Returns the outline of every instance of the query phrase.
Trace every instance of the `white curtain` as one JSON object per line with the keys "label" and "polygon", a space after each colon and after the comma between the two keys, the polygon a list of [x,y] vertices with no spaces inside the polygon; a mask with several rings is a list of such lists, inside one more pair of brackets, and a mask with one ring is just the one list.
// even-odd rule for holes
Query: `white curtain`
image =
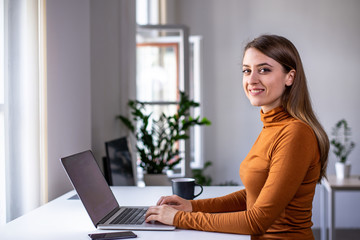
{"label": "white curtain", "polygon": [[4,8],[4,1],[0,0],[0,224],[4,224],[6,221],[6,212],[5,177],[5,129],[4,125],[5,117],[4,113],[5,109],[4,94],[5,96],[4,73],[4,17],[5,13]]}
{"label": "white curtain", "polygon": [[44,70],[44,46],[42,28],[44,21],[42,17],[42,10],[45,5],[45,1],[35,0],[5,0],[5,66],[6,98],[5,102],[6,106],[5,117],[6,141],[6,173],[6,221],[10,221],[37,207],[47,200],[46,177],[46,147],[45,143],[46,138],[46,112],[44,107],[46,88]]}

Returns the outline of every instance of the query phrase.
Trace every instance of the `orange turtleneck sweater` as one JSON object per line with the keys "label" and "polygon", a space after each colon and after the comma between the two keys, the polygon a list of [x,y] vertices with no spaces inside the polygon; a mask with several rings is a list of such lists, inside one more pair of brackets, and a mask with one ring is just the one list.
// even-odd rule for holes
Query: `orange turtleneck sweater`
{"label": "orange turtleneck sweater", "polygon": [[278,107],[265,114],[261,112],[261,119],[264,126],[252,148],[240,166],[240,176],[245,187],[244,189],[222,197],[192,201],[193,212],[178,211],[174,219],[174,225],[180,228],[251,235],[253,239],[284,239],[303,240],[314,239],[311,228],[312,224],[312,203],[315,192],[315,188],[320,174],[320,159],[317,139],[311,127],[301,121],[290,116],[282,107]]}

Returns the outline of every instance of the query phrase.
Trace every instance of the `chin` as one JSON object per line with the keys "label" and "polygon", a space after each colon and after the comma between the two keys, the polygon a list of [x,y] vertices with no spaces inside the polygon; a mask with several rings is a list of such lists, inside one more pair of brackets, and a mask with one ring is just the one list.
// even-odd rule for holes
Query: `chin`
{"label": "chin", "polygon": [[263,105],[261,103],[255,102],[250,101],[251,105],[256,107],[260,107]]}

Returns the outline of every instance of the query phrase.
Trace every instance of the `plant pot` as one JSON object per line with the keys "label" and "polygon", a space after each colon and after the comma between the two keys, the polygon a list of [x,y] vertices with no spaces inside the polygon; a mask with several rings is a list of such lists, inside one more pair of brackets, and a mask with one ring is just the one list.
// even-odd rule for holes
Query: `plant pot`
{"label": "plant pot", "polygon": [[158,174],[152,174],[144,173],[144,174],[143,178],[146,186],[170,186],[171,184],[171,183],[166,173]]}
{"label": "plant pot", "polygon": [[342,179],[351,177],[350,176],[350,174],[351,164],[347,162],[345,163],[340,162],[336,162],[335,165],[335,167],[337,179]]}

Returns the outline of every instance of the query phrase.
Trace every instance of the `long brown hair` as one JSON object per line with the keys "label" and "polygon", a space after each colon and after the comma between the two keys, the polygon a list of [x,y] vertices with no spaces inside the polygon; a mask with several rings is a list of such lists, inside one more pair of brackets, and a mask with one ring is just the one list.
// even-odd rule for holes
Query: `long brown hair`
{"label": "long brown hair", "polygon": [[261,52],[265,55],[273,59],[282,65],[285,73],[295,70],[295,76],[292,86],[287,86],[282,98],[282,104],[284,108],[290,115],[308,124],[313,130],[317,138],[319,148],[321,165],[321,169],[319,181],[324,177],[326,177],[326,171],[329,148],[329,140],[327,135],[320,123],[317,119],[312,107],[305,74],[300,56],[294,45],[287,39],[283,37],[275,35],[262,35],[245,45],[244,54],[248,48],[254,48]]}

